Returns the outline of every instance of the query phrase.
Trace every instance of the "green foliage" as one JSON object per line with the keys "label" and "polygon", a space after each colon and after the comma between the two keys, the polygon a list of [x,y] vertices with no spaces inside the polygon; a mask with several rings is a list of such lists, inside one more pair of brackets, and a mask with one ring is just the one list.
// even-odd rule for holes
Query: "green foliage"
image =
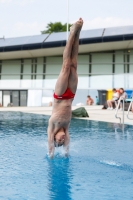
{"label": "green foliage", "polygon": [[[47,29],[43,31],[41,31],[42,34],[56,32],[63,32],[67,31],[67,24],[65,24],[67,23],[63,24],[60,22],[56,22],[54,23],[50,22],[49,25],[48,23],[46,27]],[[69,30],[72,24],[68,24],[68,25]]]}

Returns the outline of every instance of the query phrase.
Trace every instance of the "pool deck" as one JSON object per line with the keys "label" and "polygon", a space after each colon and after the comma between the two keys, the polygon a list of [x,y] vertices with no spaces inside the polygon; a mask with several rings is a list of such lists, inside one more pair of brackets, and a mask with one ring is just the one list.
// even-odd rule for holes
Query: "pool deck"
{"label": "pool deck", "polygon": [[[119,123],[119,119],[116,119],[115,116],[115,110],[102,110],[102,106],[84,106],[88,113],[89,114],[89,118],[80,118],[83,119],[99,121],[110,122],[115,123]],[[52,111],[52,107],[0,107],[0,111],[12,111],[19,112],[30,113],[37,114],[48,115],[50,116]],[[133,120],[128,120],[126,114],[127,116],[127,112],[126,111],[124,112],[125,118],[125,124],[129,124],[133,125]],[[118,111],[118,116],[122,118],[122,111]],[[129,116],[133,119],[133,114],[131,111],[129,115]],[[79,107],[77,106],[73,106],[72,108],[73,110],[75,109]]]}

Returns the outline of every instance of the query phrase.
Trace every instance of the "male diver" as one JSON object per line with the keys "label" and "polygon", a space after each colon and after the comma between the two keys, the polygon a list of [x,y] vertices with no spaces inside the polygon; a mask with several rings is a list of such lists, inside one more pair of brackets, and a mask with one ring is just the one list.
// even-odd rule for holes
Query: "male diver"
{"label": "male diver", "polygon": [[77,61],[79,42],[79,37],[83,22],[82,18],[78,18],[80,19],[72,25],[70,29],[70,33],[63,55],[63,63],[62,68],[57,81],[56,83],[54,97],[54,102],[52,114],[49,120],[47,133],[48,131],[48,141],[49,157],[53,158],[54,154],[54,148],[63,145],[65,152],[66,156],[68,154],[69,146],[69,134],[68,130],[70,123],[72,110],[71,112],[71,106],[76,92],[78,80],[77,71]]}

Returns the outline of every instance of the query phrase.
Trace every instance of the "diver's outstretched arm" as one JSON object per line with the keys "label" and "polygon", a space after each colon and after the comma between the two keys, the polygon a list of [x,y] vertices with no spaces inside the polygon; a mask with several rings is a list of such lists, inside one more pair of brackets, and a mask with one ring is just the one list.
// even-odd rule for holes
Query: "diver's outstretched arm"
{"label": "diver's outstretched arm", "polygon": [[50,158],[52,159],[54,156],[54,152],[55,148],[54,143],[54,136],[51,126],[51,124],[48,128],[47,133],[48,131],[48,153]]}
{"label": "diver's outstretched arm", "polygon": [[65,141],[63,147],[64,147],[65,155],[66,156],[70,155],[69,154],[69,148],[70,138],[69,133],[70,132],[66,131]]}

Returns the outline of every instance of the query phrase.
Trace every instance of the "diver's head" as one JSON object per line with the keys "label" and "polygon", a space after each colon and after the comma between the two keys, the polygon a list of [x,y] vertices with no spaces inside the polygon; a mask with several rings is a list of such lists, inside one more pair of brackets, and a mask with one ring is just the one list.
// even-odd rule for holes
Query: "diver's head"
{"label": "diver's head", "polygon": [[65,133],[63,128],[59,129],[59,130],[56,134],[54,138],[54,141],[55,147],[58,147],[63,145],[65,141]]}

